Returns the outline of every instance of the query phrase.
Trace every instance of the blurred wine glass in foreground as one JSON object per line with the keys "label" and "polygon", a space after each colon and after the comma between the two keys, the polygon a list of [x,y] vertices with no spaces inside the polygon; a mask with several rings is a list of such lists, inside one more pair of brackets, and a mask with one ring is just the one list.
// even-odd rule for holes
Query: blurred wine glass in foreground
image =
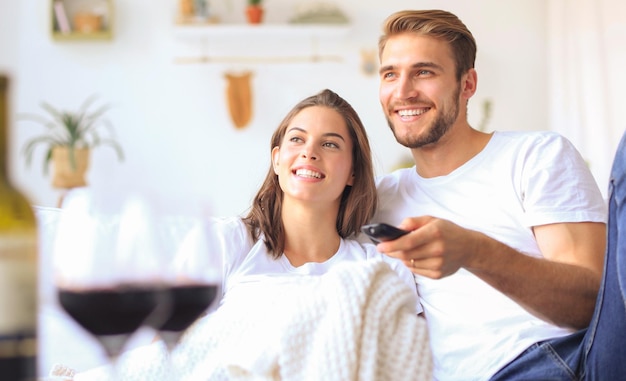
{"label": "blurred wine glass in foreground", "polygon": [[155,238],[150,224],[151,217],[146,205],[136,198],[128,200],[121,214],[98,210],[87,193],[73,198],[64,204],[63,214],[60,220],[55,247],[55,279],[60,305],[78,324],[98,340],[110,361],[114,379],[116,361],[131,336],[157,308],[162,297],[162,286],[158,276],[158,267],[153,259]]}
{"label": "blurred wine glass in foreground", "polygon": [[196,217],[193,226],[182,240],[178,248],[170,256],[166,256],[168,264],[167,269],[168,274],[165,287],[169,294],[169,312],[165,319],[161,319],[160,324],[152,325],[165,344],[169,352],[173,350],[186,330],[201,316],[208,311],[217,296],[222,281],[222,261],[223,239],[220,235],[216,225],[210,220],[200,217]]}

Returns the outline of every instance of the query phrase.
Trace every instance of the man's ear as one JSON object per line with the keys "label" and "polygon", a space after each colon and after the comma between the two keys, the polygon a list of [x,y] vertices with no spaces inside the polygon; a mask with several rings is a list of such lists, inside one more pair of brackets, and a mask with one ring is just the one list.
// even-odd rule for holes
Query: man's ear
{"label": "man's ear", "polygon": [[279,156],[280,152],[279,151],[279,147],[274,147],[272,150],[272,166],[275,174],[278,175]]}
{"label": "man's ear", "polygon": [[477,89],[477,73],[475,69],[471,68],[461,77],[461,95],[464,99],[469,100],[475,93]]}

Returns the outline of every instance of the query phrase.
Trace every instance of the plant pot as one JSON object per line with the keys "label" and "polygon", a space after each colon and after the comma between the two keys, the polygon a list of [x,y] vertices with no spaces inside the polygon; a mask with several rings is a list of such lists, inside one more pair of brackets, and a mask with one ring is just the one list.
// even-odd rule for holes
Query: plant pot
{"label": "plant pot", "polygon": [[246,9],[246,14],[248,22],[248,23],[253,24],[259,24],[261,23],[263,19],[264,9],[259,5],[249,5]]}
{"label": "plant pot", "polygon": [[53,176],[52,177],[52,186],[56,188],[61,188],[68,189],[78,187],[83,187],[87,185],[85,176],[89,166],[90,152],[89,148],[80,148],[74,149],[74,153],[75,161],[73,166],[70,156],[69,148],[65,146],[58,146],[53,148],[52,155]]}

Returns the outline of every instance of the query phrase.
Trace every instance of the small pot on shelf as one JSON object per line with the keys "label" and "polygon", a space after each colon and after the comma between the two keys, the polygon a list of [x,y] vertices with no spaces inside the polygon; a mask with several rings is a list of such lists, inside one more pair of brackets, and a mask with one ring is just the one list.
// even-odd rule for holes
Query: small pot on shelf
{"label": "small pot on shelf", "polygon": [[262,5],[262,0],[248,0],[248,5],[246,8],[246,13],[247,19],[249,24],[259,24],[263,22],[264,9]]}
{"label": "small pot on shelf", "polygon": [[81,33],[86,33],[86,34],[98,32],[102,30],[102,16],[95,14],[86,12],[77,13],[74,17],[74,24],[77,31]]}

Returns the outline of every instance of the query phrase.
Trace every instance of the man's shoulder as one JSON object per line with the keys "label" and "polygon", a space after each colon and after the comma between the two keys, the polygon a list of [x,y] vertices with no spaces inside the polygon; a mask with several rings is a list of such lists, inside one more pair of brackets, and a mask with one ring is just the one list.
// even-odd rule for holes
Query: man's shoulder
{"label": "man's shoulder", "polygon": [[412,200],[412,196],[418,186],[416,168],[408,168],[398,169],[377,179],[377,183],[378,205],[375,217],[378,219],[374,222],[383,222],[395,224],[399,223],[399,219],[398,214],[405,209],[403,205],[410,200]]}
{"label": "man's shoulder", "polygon": [[495,132],[489,144],[489,150],[493,155],[497,152],[506,152],[505,156],[514,157],[547,157],[549,152],[558,156],[563,151],[567,152],[576,151],[572,143],[564,136],[557,132],[553,131],[542,130],[540,131],[501,131]]}
{"label": "man's shoulder", "polygon": [[384,191],[396,190],[399,186],[415,172],[415,167],[411,167],[409,168],[405,168],[397,169],[391,172],[377,177],[376,182],[376,187],[379,192]]}
{"label": "man's shoulder", "polygon": [[568,141],[565,137],[558,132],[546,130],[540,130],[536,131],[494,131],[493,142],[517,143],[521,144],[526,143],[546,143]]}

